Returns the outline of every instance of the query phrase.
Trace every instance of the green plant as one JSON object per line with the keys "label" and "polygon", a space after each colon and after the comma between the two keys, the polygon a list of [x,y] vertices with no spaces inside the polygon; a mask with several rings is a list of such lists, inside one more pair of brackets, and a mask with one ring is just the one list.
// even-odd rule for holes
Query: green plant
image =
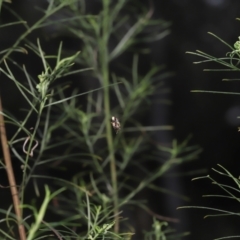
{"label": "green plant", "polygon": [[183,237],[188,235],[189,233],[180,234],[176,234],[175,230],[168,227],[168,223],[166,222],[162,222],[158,221],[155,219],[153,219],[152,230],[145,233],[144,239],[147,240],[157,240],[178,239],[182,239]]}
{"label": "green plant", "polygon": [[[223,43],[229,50],[224,57],[216,57],[208,54],[202,51],[197,50],[196,52],[186,52],[188,53],[205,59],[205,60],[194,62],[195,64],[204,63],[214,62],[225,67],[218,69],[204,69],[204,71],[240,71],[239,65],[240,61],[240,36],[238,41],[232,46],[219,37],[212,33],[208,33],[213,36]],[[195,178],[192,180],[206,179],[210,180],[212,184],[216,185],[218,187],[223,191],[223,195],[217,194],[211,194],[205,195],[202,197],[220,198],[230,202],[235,201],[239,202],[239,198],[237,194],[239,191],[240,184],[239,179],[231,174],[227,169],[222,166],[218,164],[218,169],[213,168],[212,170],[221,176],[223,176],[227,183],[222,183],[223,180],[217,180],[210,175]],[[220,217],[239,216],[239,213],[231,210],[225,209],[219,209],[215,207],[195,206],[186,206],[182,207],[179,207],[179,209],[190,208],[204,209],[212,211],[217,212],[216,214],[209,214],[205,216],[205,218],[212,217]],[[213,93],[217,94],[221,94],[240,95],[240,92],[226,92],[218,91],[196,90],[192,90],[192,92]],[[239,235],[235,236],[228,236],[216,238],[216,240],[224,239],[228,239],[239,238]],[[236,81],[240,79],[223,79],[223,81]],[[230,179],[230,183],[226,181]]]}
{"label": "green plant", "polygon": [[[237,201],[239,204],[239,198],[237,193],[239,193],[240,183],[239,178],[238,178],[234,176],[226,169],[222,166],[218,165],[219,170],[214,168],[212,170],[221,176],[224,176],[224,179],[226,179],[226,183],[222,182],[224,180],[217,180],[210,175],[195,178],[192,180],[198,180],[207,179],[211,181],[211,184],[215,185],[220,188],[223,192],[223,194],[211,194],[203,195],[203,197],[212,198],[221,198],[226,200],[224,201],[231,203],[228,205],[232,205],[232,201]],[[187,208],[202,209],[208,210],[211,211],[216,212],[216,214],[208,214],[203,218],[218,217],[223,217],[240,216],[240,214],[231,210],[225,209],[219,209],[215,207],[195,206],[186,206],[182,207],[179,207],[179,209]],[[228,236],[217,238],[214,240],[228,239],[239,238],[239,235],[235,236]],[[227,182],[230,178],[231,182]],[[226,206],[228,206],[227,203]]]}
{"label": "green plant", "polygon": [[[160,20],[151,20],[152,10],[148,11],[139,7],[138,14],[131,18],[135,4],[131,2],[120,0],[113,5],[109,0],[102,0],[102,7],[97,15],[87,14],[84,8],[85,2],[81,1],[82,7],[75,1],[50,1],[46,10],[42,10],[44,16],[31,26],[20,18],[17,22],[6,25],[23,24],[26,30],[11,47],[1,52],[3,56],[0,60],[1,66],[0,71],[14,83],[29,105],[24,120],[20,121],[10,114],[3,112],[0,105],[1,118],[1,131],[5,164],[10,175],[9,185],[13,186],[14,205],[16,216],[9,211],[1,211],[7,216],[1,220],[8,226],[9,231],[0,230],[2,239],[14,239],[15,220],[19,229],[20,239],[61,239],[131,239],[133,232],[129,231],[131,224],[121,217],[121,210],[132,205],[148,210],[144,202],[136,199],[136,195],[146,188],[154,188],[154,181],[168,172],[172,167],[196,158],[201,150],[198,146],[188,146],[188,139],[179,144],[175,139],[170,146],[163,146],[157,143],[152,144],[151,133],[156,131],[173,130],[173,126],[142,126],[136,117],[138,113],[144,114],[144,106],[148,107],[150,103],[149,97],[158,89],[164,90],[164,79],[170,74],[162,73],[163,66],[154,66],[144,74],[139,73],[138,61],[144,51],[137,45],[141,42],[158,40],[168,34],[167,23]],[[60,21],[63,34],[73,34],[76,40],[83,43],[81,51],[72,52],[64,48],[64,43],[60,43],[56,55],[45,54],[43,46],[44,39],[37,39],[36,44],[28,39],[28,35],[34,30],[53,25],[58,26]],[[15,51],[24,53],[33,52],[42,61],[43,71],[37,78],[29,73],[26,66],[16,63],[11,54]],[[59,78],[67,77],[76,73],[80,77],[93,79],[98,87],[81,93],[81,89],[74,89],[70,95],[67,91],[68,83],[58,82]],[[37,198],[42,194],[38,182],[39,178],[52,180],[51,186],[45,188],[46,195],[39,209],[33,204],[26,203],[27,186],[32,182]],[[37,175],[35,170],[43,166],[58,168],[63,176],[72,163],[74,171],[71,181],[56,177]],[[124,74],[120,75],[111,69],[110,63],[128,50],[135,51],[132,55],[132,67],[124,66]],[[14,171],[6,165],[11,163],[9,147],[13,155],[23,164],[23,175],[19,190],[17,189],[15,181],[10,181]],[[164,239],[167,230],[159,228],[161,223],[155,221],[155,233],[151,233],[149,239]],[[121,129],[117,134],[113,131],[110,120],[113,115],[120,118]],[[4,123],[16,126],[15,134],[8,139],[6,137]],[[50,223],[43,220],[50,210],[61,220]],[[53,21],[50,16],[62,11],[71,17]],[[21,71],[26,79],[26,84],[21,82],[12,69],[16,68]],[[145,161],[158,164],[154,172],[144,168]],[[37,116],[32,132],[28,129],[27,124],[32,116]],[[25,208],[32,209],[34,220],[26,218]],[[147,28],[153,30],[145,40],[140,34]],[[125,28],[127,21],[135,21],[125,34],[121,29]],[[110,51],[110,40],[114,36],[118,41]],[[86,104],[77,97],[87,95]],[[129,169],[136,171],[141,177],[133,176]],[[24,140],[23,151],[18,148]],[[125,12],[126,3],[131,12]],[[163,155],[166,160],[160,161]],[[21,47],[24,41],[26,46]],[[160,31],[159,26],[165,30]]]}
{"label": "green plant", "polygon": [[[235,42],[234,46],[232,46],[219,37],[212,33],[208,33],[213,36],[223,43],[226,47],[227,46],[230,51],[226,53],[226,56],[222,57],[216,57],[208,54],[204,52],[198,50],[195,52],[186,52],[189,54],[195,55],[203,58],[207,60],[205,60],[194,62],[194,64],[207,63],[211,62],[215,62],[223,66],[225,66],[225,68],[215,69],[204,69],[204,71],[240,71],[240,70],[239,66],[238,68],[240,55],[240,50],[239,46],[240,42],[239,40]],[[212,91],[202,90],[204,91],[198,90],[194,90],[191,92],[204,92],[208,93],[229,94],[236,94],[238,95],[240,93],[232,92],[226,92]],[[231,81],[238,80],[240,79],[223,79],[223,81]]]}

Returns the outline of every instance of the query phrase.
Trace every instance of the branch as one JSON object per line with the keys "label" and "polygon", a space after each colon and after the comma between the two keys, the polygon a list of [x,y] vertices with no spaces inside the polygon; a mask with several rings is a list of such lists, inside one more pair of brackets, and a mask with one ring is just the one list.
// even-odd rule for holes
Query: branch
{"label": "branch", "polygon": [[3,156],[5,163],[8,179],[12,196],[15,213],[17,217],[18,223],[18,228],[20,239],[21,240],[26,240],[26,235],[24,226],[22,223],[22,213],[19,206],[20,206],[19,196],[14,174],[12,166],[10,153],[7,139],[5,126],[4,121],[4,117],[2,113],[3,111],[1,99],[1,95],[0,97],[0,136],[3,152]]}

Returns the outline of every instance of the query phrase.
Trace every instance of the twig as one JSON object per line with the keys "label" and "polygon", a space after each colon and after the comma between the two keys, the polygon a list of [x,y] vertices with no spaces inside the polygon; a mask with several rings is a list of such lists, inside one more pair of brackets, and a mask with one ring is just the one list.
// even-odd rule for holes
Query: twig
{"label": "twig", "polygon": [[179,219],[169,217],[161,215],[158,214],[154,212],[150,209],[147,207],[143,207],[144,210],[149,214],[159,220],[169,222],[178,223],[179,221]]}
{"label": "twig", "polygon": [[[11,187],[10,189],[11,191],[13,202],[15,213],[17,217],[18,223],[18,227],[19,235],[21,240],[26,240],[26,235],[24,226],[22,223],[22,213],[19,206],[20,206],[19,196],[14,174],[12,166],[8,143],[6,135],[6,131],[4,121],[4,117],[2,113],[0,113],[0,136],[3,152],[4,159],[8,178],[9,184]],[[0,97],[0,112],[3,112],[2,104],[1,99],[1,95]]]}
{"label": "twig", "polygon": [[49,228],[53,233],[54,231],[54,233],[59,240],[63,240],[63,239],[58,232],[58,231],[53,228],[46,222],[42,220],[43,223],[48,227],[49,227]]}

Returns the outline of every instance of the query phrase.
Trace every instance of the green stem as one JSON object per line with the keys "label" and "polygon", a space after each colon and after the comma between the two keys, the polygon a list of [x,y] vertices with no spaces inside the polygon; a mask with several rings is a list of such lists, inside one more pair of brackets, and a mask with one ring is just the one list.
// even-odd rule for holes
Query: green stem
{"label": "green stem", "polygon": [[[25,163],[23,171],[23,175],[21,187],[20,196],[21,204],[25,203],[24,202],[24,195],[25,191],[24,191],[26,187],[27,183],[27,178],[28,180],[27,173],[27,168],[29,160],[29,154],[26,155]],[[37,121],[34,128],[32,136],[31,136],[28,148],[28,152],[30,152],[31,149],[39,126],[41,118],[42,109],[40,109],[37,119]]]}
{"label": "green stem", "polygon": [[[27,188],[26,187],[29,181],[32,177],[34,171],[41,158],[43,152],[46,146],[47,133],[49,124],[49,118],[51,109],[51,105],[50,105],[47,110],[47,114],[46,121],[45,120],[43,135],[41,143],[39,144],[40,146],[39,154],[30,170],[28,174],[23,176],[23,182],[22,180],[23,187]],[[40,106],[38,114],[37,122],[36,122],[34,130],[31,141],[35,138],[36,133],[40,124],[40,123],[42,112],[45,106],[44,105],[45,101],[43,101]],[[52,103],[52,98],[50,98],[48,103]],[[31,145],[32,143],[30,142],[30,150],[32,146]],[[26,158],[26,162],[28,162],[28,160],[30,159]],[[51,95],[53,95],[53,91],[52,90]],[[25,174],[26,169],[25,168],[24,174]],[[27,165],[24,166],[27,167]],[[29,149],[28,151],[30,151]],[[23,198],[23,195],[22,196]]]}
{"label": "green stem", "polygon": [[106,135],[109,152],[110,162],[110,166],[111,180],[113,192],[112,191],[113,198],[114,212],[115,220],[115,224],[114,228],[115,232],[119,232],[118,206],[118,192],[117,179],[116,162],[114,152],[114,147],[113,143],[112,130],[110,120],[111,116],[110,109],[109,84],[109,67],[108,63],[109,59],[108,46],[108,42],[110,30],[109,8],[110,0],[103,0],[103,8],[102,31],[102,35],[100,39],[101,42],[100,47],[101,74],[102,78],[102,83],[104,86],[104,107],[106,123]]}

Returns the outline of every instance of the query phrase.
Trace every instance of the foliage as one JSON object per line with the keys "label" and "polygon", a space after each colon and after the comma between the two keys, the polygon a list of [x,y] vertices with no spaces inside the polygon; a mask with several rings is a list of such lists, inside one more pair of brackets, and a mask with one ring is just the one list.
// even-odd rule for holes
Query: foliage
{"label": "foliage", "polygon": [[[204,63],[215,62],[225,67],[224,68],[216,69],[203,69],[206,71],[240,71],[239,65],[240,61],[240,36],[238,41],[235,42],[233,46],[232,46],[219,37],[212,33],[208,33],[213,36],[223,43],[229,50],[224,57],[216,57],[208,54],[202,51],[197,50],[196,52],[186,52],[192,54],[207,60],[205,60],[194,62],[195,64]],[[204,197],[211,197],[225,199],[227,203],[229,199],[232,203],[232,200],[239,202],[239,198],[237,194],[239,192],[240,184],[239,179],[231,174],[227,169],[220,165],[218,165],[218,169],[213,168],[213,171],[217,173],[221,176],[224,176],[225,181],[226,182],[222,183],[223,180],[217,180],[210,175],[205,176],[196,178],[192,180],[206,179],[210,180],[212,184],[216,185],[218,187],[225,193],[221,195],[217,194],[210,194],[202,196]],[[226,209],[218,209],[214,207],[196,206],[186,206],[182,207],[179,207],[179,209],[186,208],[193,208],[210,210],[218,213],[215,214],[209,214],[205,216],[205,218],[210,217],[216,217],[223,216],[227,217],[232,216],[239,216],[239,213]],[[240,95],[240,92],[224,92],[218,91],[196,90],[191,91],[194,92],[212,93],[221,94]],[[228,239],[239,238],[240,236],[239,235],[235,236],[228,236],[217,238],[216,240],[224,239]],[[223,79],[223,81],[236,81],[240,80],[240,79]],[[226,181],[230,179],[230,183]]]}
{"label": "foliage", "polygon": [[[216,194],[211,194],[203,195],[203,197],[214,198],[224,198],[228,203],[228,200],[231,204],[225,206],[233,205],[232,204],[232,200],[235,201],[239,202],[239,198],[237,194],[238,192],[239,194],[240,183],[239,178],[238,178],[234,176],[226,169],[222,166],[218,165],[219,170],[214,168],[213,167],[213,171],[224,177],[226,179],[224,183],[219,180],[217,180],[209,175],[201,177],[194,178],[193,180],[198,180],[207,179],[211,181],[211,184],[215,185],[220,188],[223,192],[223,194],[222,195]],[[214,207],[196,206],[186,206],[182,207],[177,208],[179,209],[187,208],[202,209],[209,210],[217,213],[215,214],[207,214],[204,218],[215,217],[223,217],[236,216],[240,216],[239,213],[226,209],[219,209]],[[214,240],[226,239],[239,238],[239,235],[235,236],[229,236],[217,238]],[[231,181],[229,184],[228,181],[229,178]]]}
{"label": "foliage", "polygon": [[[42,9],[43,16],[31,26],[14,13],[19,18],[17,22],[8,23],[2,28],[21,23],[27,30],[19,36],[13,46],[1,51],[1,72],[14,83],[28,104],[24,120],[20,121],[12,114],[1,111],[6,123],[15,126],[15,134],[8,139],[8,145],[12,152],[12,156],[21,162],[23,171],[19,192],[22,214],[16,216],[12,213],[12,209],[0,211],[6,217],[1,219],[8,227],[8,232],[0,229],[1,239],[15,239],[14,231],[23,225],[28,233],[20,232],[20,238],[29,240],[47,238],[52,239],[130,239],[135,231],[122,231],[124,225],[128,230],[132,224],[121,218],[121,210],[134,204],[146,210],[146,205],[136,199],[136,195],[145,188],[152,187],[155,180],[162,176],[175,166],[196,158],[201,150],[196,146],[188,146],[188,139],[181,144],[174,140],[171,146],[163,146],[157,143],[152,144],[152,131],[172,130],[172,126],[142,126],[136,117],[139,111],[144,115],[144,106],[148,107],[150,102],[149,97],[158,89],[164,89],[164,79],[169,75],[161,72],[163,66],[154,66],[143,75],[139,73],[138,63],[139,55],[145,52],[138,47],[138,43],[159,40],[169,33],[167,23],[160,20],[151,20],[152,9],[147,12],[142,8],[138,8],[138,14],[131,17],[132,11],[137,9],[132,2],[118,0],[113,6],[109,0],[102,0],[102,7],[96,15],[85,12],[85,1],[81,1],[82,7],[78,6],[78,1],[63,0],[58,2],[52,0],[46,9]],[[44,52],[43,45],[44,39],[37,39],[37,45],[27,37],[35,30],[55,25],[65,33],[72,35],[82,44],[81,52],[72,52],[64,48],[64,43],[59,43],[57,55],[49,55]],[[27,66],[18,64],[12,57],[12,52],[33,53],[41,59],[43,69],[37,78],[29,73]],[[92,79],[96,84],[95,88],[83,92],[79,89],[75,89],[68,95],[68,83],[61,83],[60,78],[68,78],[75,74],[84,79]],[[110,69],[110,64],[125,52],[133,50],[132,67],[125,67],[127,78]],[[45,186],[45,196],[39,209],[33,204],[26,203],[27,187],[33,183],[36,199],[42,195],[39,179],[47,179],[52,182],[49,187]],[[67,167],[74,166],[72,180],[35,174],[43,166],[57,169],[64,177]],[[154,232],[146,233],[146,239],[166,239],[167,228],[161,229],[164,224],[154,220]],[[120,116],[121,130],[115,135],[111,125],[111,116]],[[49,223],[44,220],[50,210],[60,220]],[[154,172],[145,169],[145,162],[158,164]],[[13,72],[18,68],[27,80],[23,84],[19,76]],[[27,128],[32,117],[36,119],[32,131]],[[151,32],[146,39],[139,34],[150,28]],[[110,38],[116,38],[116,45],[110,50]],[[25,212],[28,208],[33,212],[28,218]],[[124,31],[129,20],[135,22]],[[11,8],[3,4],[3,8],[12,13]],[[81,96],[86,96],[87,101],[79,98]],[[130,11],[125,13],[127,3]],[[63,13],[70,17],[61,18]],[[133,169],[137,176],[133,176]],[[18,203],[13,206],[19,208]],[[163,155],[165,160],[161,160]]]}

